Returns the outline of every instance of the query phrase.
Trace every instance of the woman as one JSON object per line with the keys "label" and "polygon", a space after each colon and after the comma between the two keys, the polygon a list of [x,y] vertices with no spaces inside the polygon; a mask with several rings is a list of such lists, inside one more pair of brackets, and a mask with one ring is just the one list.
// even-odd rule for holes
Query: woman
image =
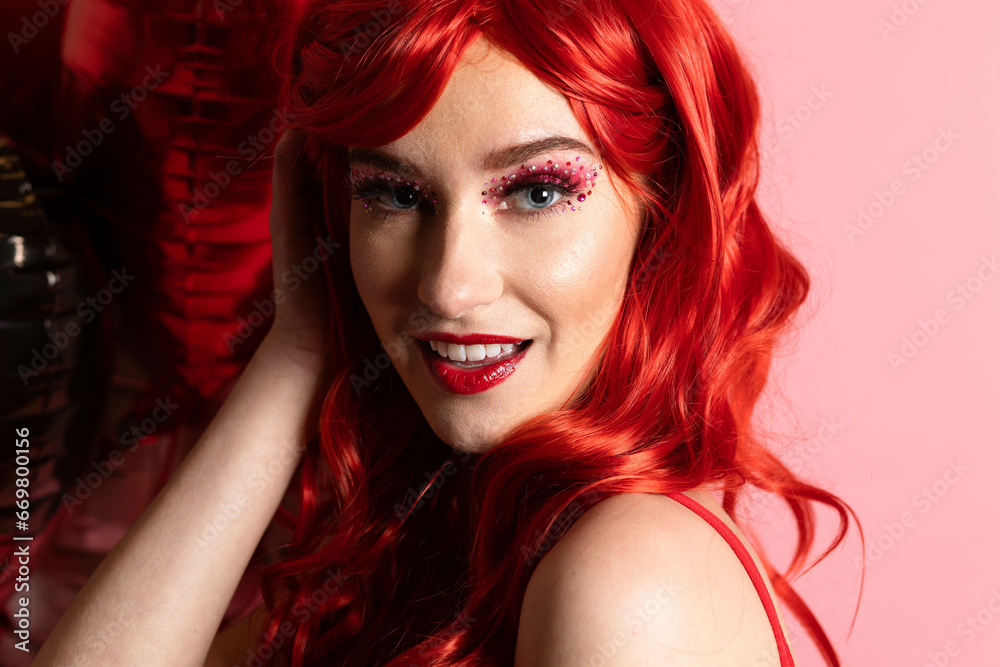
{"label": "woman", "polygon": [[[786,634],[773,600],[780,595],[808,630],[829,664],[839,664],[825,633],[785,578],[802,570],[813,540],[812,500],[838,511],[843,539],[850,509],[836,497],[796,478],[752,435],[750,413],[764,385],[773,344],[807,293],[808,279],[801,265],[773,238],[756,204],[758,100],[752,83],[719,19],[702,0],[537,3],[464,1],[368,3],[311,1],[290,37],[285,99],[298,125],[276,148],[272,218],[275,285],[285,285],[272,328],[226,403],[170,483],[87,584],[38,657],[40,666],[83,655],[100,664],[314,665],[792,665]],[[263,606],[217,636],[214,631],[255,546],[299,467],[292,544],[263,578]],[[784,577],[758,555],[731,516],[747,483],[783,497],[799,522],[800,536],[792,565]],[[307,233],[309,218],[320,218],[339,254],[329,257]],[[327,289],[307,271],[323,263]]]}

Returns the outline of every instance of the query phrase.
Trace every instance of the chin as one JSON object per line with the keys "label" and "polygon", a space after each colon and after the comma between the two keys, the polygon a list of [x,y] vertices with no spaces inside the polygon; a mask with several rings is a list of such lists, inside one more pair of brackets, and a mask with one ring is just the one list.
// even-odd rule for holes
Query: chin
{"label": "chin", "polygon": [[463,418],[450,414],[446,416],[436,415],[428,416],[425,412],[425,417],[434,433],[448,446],[456,452],[471,454],[482,454],[494,448],[503,440],[504,432],[494,424],[478,424],[472,425],[458,421]]}
{"label": "chin", "polygon": [[457,452],[472,454],[482,454],[492,449],[499,444],[501,438],[494,435],[475,432],[462,428],[458,428],[451,424],[436,424],[432,423],[431,426],[436,435],[447,445]]}

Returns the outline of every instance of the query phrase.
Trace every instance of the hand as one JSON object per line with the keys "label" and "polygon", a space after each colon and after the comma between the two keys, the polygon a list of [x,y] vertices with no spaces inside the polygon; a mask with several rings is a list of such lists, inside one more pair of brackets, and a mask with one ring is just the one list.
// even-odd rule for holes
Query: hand
{"label": "hand", "polygon": [[276,146],[272,179],[272,201],[270,217],[276,309],[275,319],[268,336],[274,344],[305,364],[321,364],[325,361],[329,334],[329,310],[324,263],[340,261],[325,234],[317,235],[311,213],[317,208],[310,206],[304,182],[310,175],[304,151],[304,134],[292,126],[286,130]]}

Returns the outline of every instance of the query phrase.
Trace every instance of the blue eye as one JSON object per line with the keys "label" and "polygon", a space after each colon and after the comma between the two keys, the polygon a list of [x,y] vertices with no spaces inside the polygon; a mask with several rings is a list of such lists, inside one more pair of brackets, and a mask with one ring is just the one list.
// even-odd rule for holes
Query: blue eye
{"label": "blue eye", "polygon": [[420,197],[417,191],[411,187],[401,186],[390,186],[386,192],[384,192],[381,198],[388,208],[399,209],[403,210],[416,208],[420,201]]}
{"label": "blue eye", "polygon": [[534,185],[529,188],[524,188],[519,192],[515,193],[514,200],[522,199],[532,208],[545,208],[558,201],[562,194],[556,191],[552,186],[538,184],[540,185]]}
{"label": "blue eye", "polygon": [[555,185],[542,183],[528,184],[518,189],[507,197],[502,208],[539,209],[548,208],[557,203],[569,193],[563,188]]}
{"label": "blue eye", "polygon": [[[372,176],[352,173],[352,178],[348,185],[352,197],[363,202],[365,210],[370,214],[375,214],[384,219],[399,215],[409,215],[428,207],[427,211],[432,212],[437,201],[432,192],[418,185],[405,182],[399,177]],[[527,178],[519,183],[509,182],[506,193],[501,185],[494,189],[497,210],[506,210],[521,216],[536,216],[546,214],[555,214],[570,209],[577,210],[570,199],[579,189],[576,185],[571,185],[552,175],[545,174]],[[486,196],[489,192],[484,190],[482,195]]]}

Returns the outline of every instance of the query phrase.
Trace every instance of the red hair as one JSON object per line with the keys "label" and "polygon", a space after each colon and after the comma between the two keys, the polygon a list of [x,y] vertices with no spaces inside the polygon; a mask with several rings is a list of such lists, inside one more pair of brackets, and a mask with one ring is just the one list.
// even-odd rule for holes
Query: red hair
{"label": "red hair", "polygon": [[723,506],[731,516],[748,484],[782,497],[798,522],[799,538],[789,570],[781,575],[764,559],[774,589],[805,627],[830,665],[839,665],[835,651],[814,615],[787,582],[803,570],[815,536],[815,501],[839,514],[839,532],[820,560],[843,541],[853,512],[840,498],[798,478],[753,436],[750,416],[767,378],[773,347],[806,297],[810,281],[802,265],[772,234],[754,198],[758,179],[758,96],[754,85],[721,21],[703,0],[509,1],[466,0],[308,1],[277,59],[286,73],[282,100],[307,136],[306,153],[315,168],[314,197],[319,222],[348,255],[349,198],[343,187],[347,146],[378,146],[407,134],[434,105],[466,49],[480,34],[565,95],[606,165],[641,196],[647,211],[625,298],[602,345],[592,382],[572,404],[526,421],[486,454],[459,456],[434,435],[393,367],[374,363],[382,353],[346,262],[326,268],[331,297],[333,380],[324,401],[319,434],[305,457],[291,545],[261,579],[268,620],[259,656],[277,665],[510,665],[513,659],[521,601],[534,566],[551,543],[552,527],[571,505],[584,510],[605,497],[627,492],[680,492],[704,485],[724,490]]}

